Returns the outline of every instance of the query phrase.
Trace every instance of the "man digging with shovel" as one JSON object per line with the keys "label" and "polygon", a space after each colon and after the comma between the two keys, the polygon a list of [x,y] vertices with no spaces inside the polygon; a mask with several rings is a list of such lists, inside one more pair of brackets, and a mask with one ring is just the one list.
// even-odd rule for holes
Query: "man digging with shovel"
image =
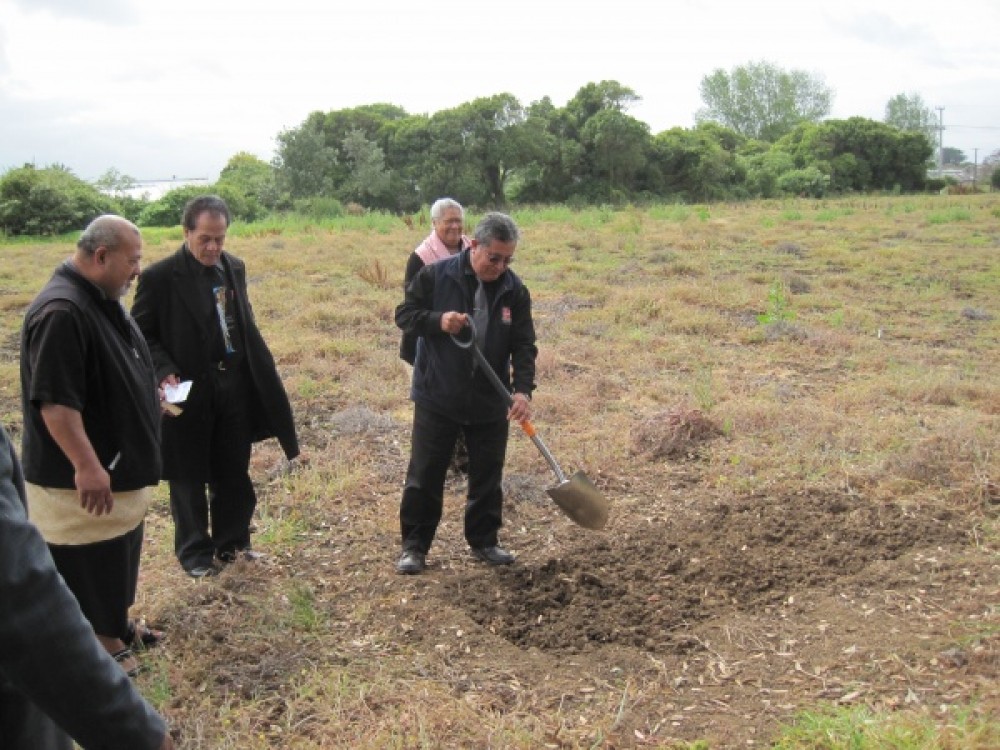
{"label": "man digging with shovel", "polygon": [[[510,420],[521,422],[531,418],[530,398],[535,386],[536,341],[529,291],[510,268],[520,233],[515,223],[507,214],[488,213],[477,226],[471,247],[447,259],[422,268],[407,287],[404,300],[395,310],[395,322],[403,331],[424,337],[414,364],[411,397],[415,404],[409,464],[400,507],[402,552],[395,569],[402,574],[422,573],[442,513],[445,477],[459,433],[465,436],[469,458],[468,488],[463,530],[474,557],[491,565],[513,564],[514,556],[498,544],[498,531],[502,524],[502,478]],[[476,345],[510,394],[506,399],[482,370],[480,359],[451,341],[467,328],[476,332]]]}

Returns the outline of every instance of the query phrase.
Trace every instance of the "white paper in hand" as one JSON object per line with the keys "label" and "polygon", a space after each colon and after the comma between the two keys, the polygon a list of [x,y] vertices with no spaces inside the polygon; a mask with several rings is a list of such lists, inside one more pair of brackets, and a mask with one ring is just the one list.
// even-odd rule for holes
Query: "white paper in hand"
{"label": "white paper in hand", "polygon": [[164,393],[166,402],[171,404],[182,403],[187,399],[192,385],[192,381],[182,381],[175,386],[167,384],[164,388]]}

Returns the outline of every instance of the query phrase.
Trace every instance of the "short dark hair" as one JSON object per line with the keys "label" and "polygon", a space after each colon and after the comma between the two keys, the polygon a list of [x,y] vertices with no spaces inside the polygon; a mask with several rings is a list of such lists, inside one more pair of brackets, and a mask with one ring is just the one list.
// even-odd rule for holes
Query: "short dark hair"
{"label": "short dark hair", "polygon": [[520,236],[519,230],[513,219],[508,215],[498,212],[489,212],[481,219],[475,230],[475,238],[478,245],[489,247],[494,240],[506,243],[518,243]]}
{"label": "short dark hair", "polygon": [[194,198],[186,203],[182,216],[182,226],[190,231],[194,229],[201,214],[208,212],[214,214],[221,215],[225,219],[227,228],[231,222],[231,214],[227,204],[221,197],[214,195],[207,195]]}

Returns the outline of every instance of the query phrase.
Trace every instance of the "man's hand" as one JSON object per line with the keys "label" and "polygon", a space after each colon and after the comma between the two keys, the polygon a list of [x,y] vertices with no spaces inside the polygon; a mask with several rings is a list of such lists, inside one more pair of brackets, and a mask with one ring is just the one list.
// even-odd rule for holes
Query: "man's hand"
{"label": "man's hand", "polygon": [[82,507],[89,512],[99,516],[112,511],[113,503],[109,473],[120,458],[120,453],[112,459],[108,467],[102,465],[86,433],[81,413],[69,407],[51,403],[43,403],[40,410],[44,422],[52,438],[73,465],[75,472],[75,484]]}
{"label": "man's hand", "polygon": [[468,317],[466,314],[453,311],[442,313],[441,322],[441,330],[445,333],[453,335],[459,334],[468,322]]}
{"label": "man's hand", "polygon": [[519,393],[513,393],[513,402],[508,412],[508,419],[519,423],[531,418],[532,412],[530,399],[525,394]]}
{"label": "man's hand", "polygon": [[162,414],[174,417],[182,414],[182,409],[176,405],[166,401],[165,389],[169,386],[177,386],[180,382],[179,376],[175,373],[172,373],[163,378],[158,387],[158,394],[160,406]]}
{"label": "man's hand", "polygon": [[75,476],[75,482],[82,507],[92,514],[99,516],[112,511],[113,505],[113,498],[111,490],[110,475],[99,464],[76,471]]}

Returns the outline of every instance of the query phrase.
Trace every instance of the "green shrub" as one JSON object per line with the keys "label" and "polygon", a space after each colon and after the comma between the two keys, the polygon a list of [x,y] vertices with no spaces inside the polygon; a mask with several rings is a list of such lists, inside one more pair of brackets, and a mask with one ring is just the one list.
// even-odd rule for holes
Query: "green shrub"
{"label": "green shrub", "polygon": [[825,195],[829,186],[830,178],[815,167],[810,166],[803,169],[792,170],[779,176],[777,182],[777,186],[780,192],[788,195],[804,197],[819,198]]}
{"label": "green shrub", "polygon": [[330,197],[318,196],[295,201],[294,208],[295,213],[314,219],[319,220],[342,217],[346,214],[343,204],[339,200]]}
{"label": "green shrub", "polygon": [[7,172],[0,180],[0,230],[10,235],[54,235],[82,229],[95,217],[116,210],[111,198],[99,192],[96,188],[72,174],[69,170],[57,165],[41,169],[27,165]]}
{"label": "green shrub", "polygon": [[247,197],[229,185],[217,184],[213,185],[188,185],[170,190],[159,199],[149,204],[141,211],[137,222],[140,227],[174,227],[180,224],[184,207],[188,201],[199,196],[211,194],[218,195],[226,201],[234,220],[251,221],[258,218],[249,204]]}

